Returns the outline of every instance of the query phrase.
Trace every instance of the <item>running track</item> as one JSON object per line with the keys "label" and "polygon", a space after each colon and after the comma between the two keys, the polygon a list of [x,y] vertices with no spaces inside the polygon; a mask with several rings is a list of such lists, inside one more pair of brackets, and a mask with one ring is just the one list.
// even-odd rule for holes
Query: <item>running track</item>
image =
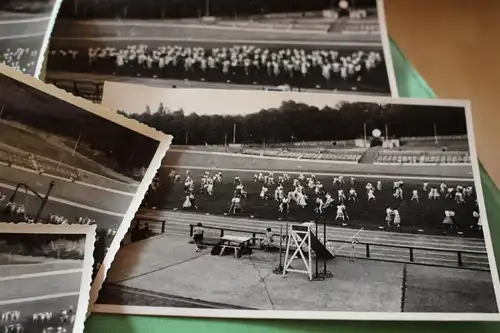
{"label": "running track", "polygon": [[62,47],[66,45],[76,47],[80,41],[86,46],[93,42],[129,41],[137,43],[155,41],[175,42],[184,41],[194,42],[241,43],[268,45],[280,45],[294,47],[305,45],[319,47],[382,48],[381,35],[359,35],[291,30],[213,26],[201,24],[182,24],[169,22],[125,21],[107,20],[85,21],[61,21],[55,27],[51,43],[55,48]]}

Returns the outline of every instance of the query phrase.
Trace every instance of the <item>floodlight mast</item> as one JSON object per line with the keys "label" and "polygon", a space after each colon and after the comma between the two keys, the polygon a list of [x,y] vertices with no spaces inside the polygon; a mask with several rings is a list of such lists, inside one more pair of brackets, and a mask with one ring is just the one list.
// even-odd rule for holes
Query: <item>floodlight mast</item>
{"label": "floodlight mast", "polygon": [[21,188],[25,189],[25,191],[30,192],[38,198],[41,202],[40,206],[37,212],[35,217],[35,221],[38,221],[48,201],[50,195],[55,185],[55,181],[51,181],[47,190],[44,196],[40,194],[25,183],[18,183],[11,197],[10,198],[9,202],[14,202],[17,193],[20,187]]}

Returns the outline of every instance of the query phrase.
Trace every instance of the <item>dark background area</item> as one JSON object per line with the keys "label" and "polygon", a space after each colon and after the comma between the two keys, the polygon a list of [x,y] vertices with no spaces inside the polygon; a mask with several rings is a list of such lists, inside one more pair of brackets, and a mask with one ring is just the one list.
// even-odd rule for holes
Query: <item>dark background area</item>
{"label": "dark background area", "polygon": [[80,136],[80,142],[88,144],[90,148],[104,153],[107,158],[115,161],[119,172],[129,174],[135,169],[147,168],[158,147],[158,141],[155,140],[68,103],[4,75],[0,79],[0,106],[3,107],[1,117],[5,119],[18,122],[33,128],[77,140]]}
{"label": "dark background area", "polygon": [[19,13],[29,13],[34,14],[43,13],[47,13],[51,12],[55,2],[55,0],[0,0],[0,11],[3,11]]}
{"label": "dark background area", "polygon": [[426,136],[434,136],[434,123],[439,135],[467,135],[467,128],[464,108],[414,105],[380,105],[372,103],[342,103],[335,107],[320,108],[292,101],[284,101],[280,107],[267,109],[243,116],[185,114],[181,109],[171,112],[162,105],[147,107],[145,112],[126,116],[136,119],[162,131],[166,131],[174,136],[173,144],[183,145],[187,143],[191,145],[214,144],[224,144],[226,138],[229,143],[233,143],[233,130],[236,123],[236,132],[235,143],[279,143],[284,142],[349,140],[363,137],[365,122],[368,128],[379,128],[383,133],[386,124],[391,137]]}
{"label": "dark background area", "polygon": [[[208,16],[231,17],[291,12],[300,13],[308,11],[319,11],[332,8],[338,9],[338,0],[289,0],[285,1],[279,0],[250,0],[246,1],[224,0],[166,0],[162,1],[154,0],[64,0],[61,8],[60,17],[73,18],[131,18],[142,19],[165,18],[182,18]],[[350,0],[350,6],[357,9],[376,8],[376,0]]]}

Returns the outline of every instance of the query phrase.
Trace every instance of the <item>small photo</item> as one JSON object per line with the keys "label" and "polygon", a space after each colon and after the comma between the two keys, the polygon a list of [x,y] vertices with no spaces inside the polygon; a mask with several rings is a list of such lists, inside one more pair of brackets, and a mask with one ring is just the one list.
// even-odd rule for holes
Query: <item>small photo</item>
{"label": "small photo", "polygon": [[58,13],[62,0],[4,0],[0,2],[0,63],[4,63],[13,68],[24,73],[38,78],[41,73],[48,44],[56,17]]}
{"label": "small photo", "polygon": [[0,223],[0,331],[10,333],[25,332],[82,333],[89,303],[95,233],[95,226],[76,226],[72,225],[58,226],[26,224]]}
{"label": "small photo", "polygon": [[80,96],[97,101],[101,99],[103,81],[126,82],[173,88],[199,88],[334,92],[388,96],[398,96],[386,27],[383,2],[375,0],[287,0],[263,0],[241,1],[219,0],[148,1],[124,0],[101,2],[90,0],[64,0],[56,23],[50,45],[46,81]]}
{"label": "small photo", "polygon": [[108,313],[247,318],[378,320],[499,320],[498,277],[480,180],[469,103],[462,101],[389,98],[311,93],[202,89],[167,89],[106,82],[102,103],[158,129],[168,128],[174,139],[114,261],[94,311]]}
{"label": "small photo", "polygon": [[2,65],[0,69],[0,220],[21,223],[67,225],[97,225],[95,252],[94,278],[101,271],[98,280],[103,280],[105,269],[112,259],[126,230],[168,148],[170,137],[115,112],[71,95],[61,90]]}

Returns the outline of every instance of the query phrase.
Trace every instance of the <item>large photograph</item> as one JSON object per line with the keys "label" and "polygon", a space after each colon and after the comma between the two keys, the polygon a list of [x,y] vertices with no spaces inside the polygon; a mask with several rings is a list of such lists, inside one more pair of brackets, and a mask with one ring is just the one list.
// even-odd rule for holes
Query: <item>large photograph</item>
{"label": "large photograph", "polygon": [[82,333],[88,307],[92,269],[95,234],[95,226],[54,226],[26,224],[0,223],[0,330],[7,333],[22,332],[39,332]]}
{"label": "large photograph", "polygon": [[99,100],[102,93],[102,83],[109,80],[170,87],[340,92],[397,96],[394,72],[390,54],[382,1],[372,0],[288,0],[255,0],[251,1],[207,0],[160,1],[118,0],[102,2],[90,0],[65,0],[55,27],[48,58],[47,81],[76,94],[90,99]]}
{"label": "large photograph", "polygon": [[19,73],[5,66],[0,66],[0,220],[27,223],[97,225],[94,278],[100,271],[93,293],[104,278],[105,271],[112,259],[168,147],[170,137],[112,111],[66,93],[54,87]]}
{"label": "large photograph", "polygon": [[2,0],[0,3],[0,62],[4,63],[21,72],[37,77],[40,75],[43,65],[48,43],[59,8],[62,0]]}
{"label": "large photograph", "polygon": [[269,318],[453,320],[498,320],[498,276],[492,250],[480,181],[469,107],[466,102],[379,98],[313,93],[163,89],[120,83],[105,83],[103,103],[132,118],[174,134],[174,140],[113,264],[94,310],[98,312],[170,315]]}

